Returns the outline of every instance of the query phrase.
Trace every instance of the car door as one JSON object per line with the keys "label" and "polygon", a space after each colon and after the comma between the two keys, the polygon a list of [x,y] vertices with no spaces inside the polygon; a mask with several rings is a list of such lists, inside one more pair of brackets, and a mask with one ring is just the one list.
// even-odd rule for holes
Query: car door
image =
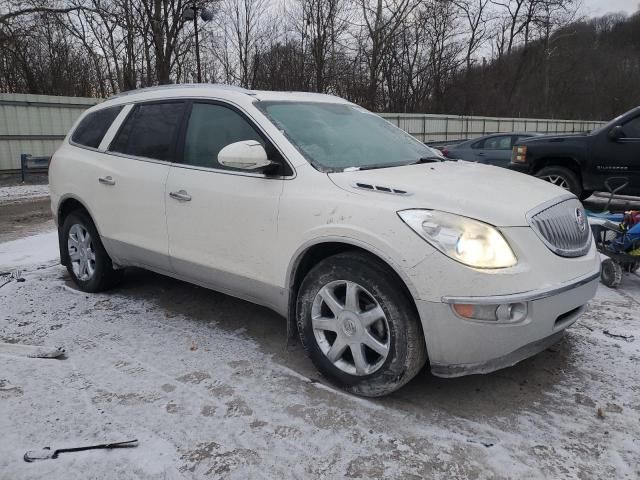
{"label": "car door", "polygon": [[478,163],[484,163],[498,166],[505,167],[509,164],[511,156],[513,137],[512,135],[500,135],[486,138],[476,151],[476,155]]}
{"label": "car door", "polygon": [[94,209],[107,250],[118,263],[140,266],[162,271],[170,271],[165,205],[165,185],[169,172],[169,166],[174,157],[178,129],[184,113],[185,102],[150,102],[127,106],[126,118],[111,139],[105,138],[109,145],[107,151],[101,154],[101,173],[94,186],[97,205]]}
{"label": "car door", "polygon": [[[625,177],[629,183],[620,193],[635,194],[640,194],[640,115],[634,117],[625,119],[621,123],[622,130],[620,138],[611,138],[609,134],[611,129],[602,132],[594,139],[593,162],[595,173],[600,179],[602,186],[607,178],[618,177]],[[610,182],[613,188],[621,184],[621,180],[615,179]]]}
{"label": "car door", "polygon": [[269,175],[225,167],[218,162],[218,154],[223,147],[239,141],[256,140],[262,143],[271,159],[282,163],[284,169],[288,168],[273,146],[250,119],[233,106],[219,102],[193,101],[184,129],[182,162],[171,167],[166,187],[167,221],[170,243],[169,247],[172,265],[176,274],[185,279],[264,305],[275,306],[282,291],[275,287],[274,253],[278,247],[276,243],[278,203],[288,171],[282,170],[280,175]]}

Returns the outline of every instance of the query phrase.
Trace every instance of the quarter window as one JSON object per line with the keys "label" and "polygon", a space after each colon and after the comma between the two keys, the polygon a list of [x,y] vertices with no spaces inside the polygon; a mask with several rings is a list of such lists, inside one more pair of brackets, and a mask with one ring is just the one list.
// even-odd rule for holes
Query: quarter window
{"label": "quarter window", "polygon": [[84,146],[94,148],[98,148],[104,136],[115,119],[124,106],[118,106],[116,107],[104,108],[88,114],[82,119],[72,135],[71,140],[75,143]]}
{"label": "quarter window", "polygon": [[[223,147],[236,142],[248,140],[255,140],[265,145],[265,141],[249,122],[232,109],[217,104],[194,103],[192,109],[186,133],[184,152],[184,163],[189,165],[221,169],[236,170],[222,165],[218,161],[218,154]],[[265,147],[269,153],[269,148]]]}
{"label": "quarter window", "polygon": [[177,133],[184,109],[184,102],[169,102],[165,103],[158,103],[140,104],[136,106],[128,117],[111,145],[109,150],[135,156],[167,161],[173,160],[174,147]]}

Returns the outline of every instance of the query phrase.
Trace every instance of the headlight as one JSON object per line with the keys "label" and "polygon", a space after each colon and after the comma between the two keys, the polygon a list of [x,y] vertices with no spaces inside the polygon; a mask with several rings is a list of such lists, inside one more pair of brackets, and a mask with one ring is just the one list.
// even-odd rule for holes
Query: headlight
{"label": "headlight", "polygon": [[506,268],[516,264],[517,260],[508,243],[497,229],[489,225],[473,219],[434,210],[416,210],[401,210],[398,214],[403,221],[417,233],[436,248],[451,258],[471,267],[482,268]]}

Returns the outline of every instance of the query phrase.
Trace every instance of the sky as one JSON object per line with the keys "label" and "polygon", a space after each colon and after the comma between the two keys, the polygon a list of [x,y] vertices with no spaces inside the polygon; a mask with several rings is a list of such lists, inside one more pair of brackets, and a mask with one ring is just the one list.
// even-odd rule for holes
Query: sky
{"label": "sky", "polygon": [[589,16],[600,16],[607,13],[616,12],[625,12],[629,14],[636,12],[640,4],[640,0],[583,0],[583,8],[585,13]]}

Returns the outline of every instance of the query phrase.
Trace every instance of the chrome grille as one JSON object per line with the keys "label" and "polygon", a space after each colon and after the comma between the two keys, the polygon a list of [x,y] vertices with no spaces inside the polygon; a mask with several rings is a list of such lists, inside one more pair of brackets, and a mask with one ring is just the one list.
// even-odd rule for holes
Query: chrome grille
{"label": "chrome grille", "polygon": [[529,223],[547,247],[560,256],[569,257],[577,257],[586,254],[591,244],[591,232],[584,209],[579,201],[574,197],[549,206],[545,206],[528,216]]}

